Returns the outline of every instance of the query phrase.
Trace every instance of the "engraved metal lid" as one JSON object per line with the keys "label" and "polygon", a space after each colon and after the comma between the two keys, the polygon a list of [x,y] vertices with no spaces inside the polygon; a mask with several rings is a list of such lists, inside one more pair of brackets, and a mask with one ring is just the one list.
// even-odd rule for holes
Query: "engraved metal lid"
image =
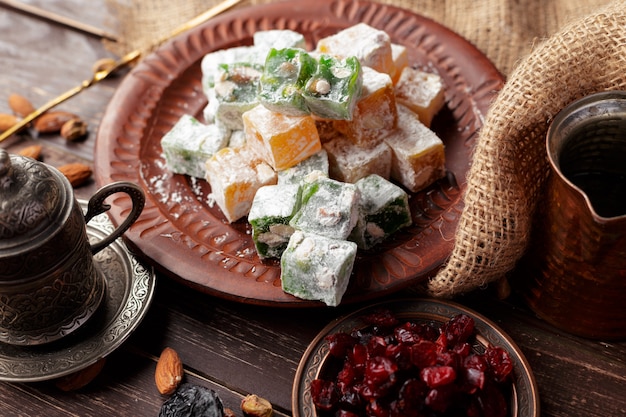
{"label": "engraved metal lid", "polygon": [[45,241],[46,236],[51,236],[64,225],[72,206],[73,196],[71,188],[66,178],[56,169],[31,158],[11,154],[0,148],[0,259],[21,252],[29,250]]}

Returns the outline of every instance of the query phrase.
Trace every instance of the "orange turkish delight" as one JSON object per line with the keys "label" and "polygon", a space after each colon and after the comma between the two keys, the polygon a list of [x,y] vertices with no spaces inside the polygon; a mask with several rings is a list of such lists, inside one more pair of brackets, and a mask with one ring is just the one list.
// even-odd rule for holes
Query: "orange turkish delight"
{"label": "orange turkish delight", "polygon": [[211,192],[214,200],[230,223],[248,215],[257,190],[263,186],[276,184],[277,176],[274,170],[257,156],[245,146],[236,148],[227,147],[220,150],[206,161],[206,178],[211,186]]}
{"label": "orange turkish delight", "polygon": [[363,67],[363,74],[362,95],[356,104],[353,120],[349,121],[343,120],[337,120],[334,124],[335,128],[352,140],[355,144],[365,147],[374,147],[383,141],[384,136],[394,129],[396,125],[397,116],[396,103],[393,84],[389,74],[379,72],[367,67]]}
{"label": "orange turkish delight", "polygon": [[242,114],[247,145],[266,162],[277,171],[289,168],[302,161],[321,150],[321,144],[314,119],[310,116],[290,116],[272,111],[260,105]]}
{"label": "orange turkish delight", "polygon": [[433,117],[443,108],[445,101],[445,92],[443,80],[438,74],[427,72],[410,67],[405,67],[402,72],[395,88],[396,101],[408,107],[413,111],[418,114],[420,121],[428,127],[430,127]]}
{"label": "orange turkish delight", "polygon": [[385,140],[392,150],[392,158],[391,177],[411,192],[419,191],[445,175],[445,161],[444,144],[438,136],[421,122],[416,114],[402,104],[398,104],[398,122],[396,130],[386,137]]}

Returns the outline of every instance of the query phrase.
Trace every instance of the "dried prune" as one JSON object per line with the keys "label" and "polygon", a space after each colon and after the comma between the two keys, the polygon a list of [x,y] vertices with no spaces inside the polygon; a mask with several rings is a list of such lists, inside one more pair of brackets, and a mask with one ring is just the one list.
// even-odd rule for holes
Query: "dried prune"
{"label": "dried prune", "polygon": [[364,317],[365,327],[357,329],[350,334],[340,333],[327,337],[333,364],[325,374],[325,378],[314,379],[311,384],[311,395],[320,417],[436,417],[453,416],[486,417],[504,417],[508,415],[508,404],[505,396],[510,394],[510,388],[503,383],[510,381],[513,365],[507,351],[498,346],[487,346],[483,352],[473,349],[475,328],[474,320],[468,315],[460,314],[438,327],[430,323],[401,322],[386,309]]}
{"label": "dried prune", "polygon": [[180,385],[173,395],[164,402],[160,410],[159,417],[224,417],[224,409],[223,404],[216,392],[208,388],[190,383]]}

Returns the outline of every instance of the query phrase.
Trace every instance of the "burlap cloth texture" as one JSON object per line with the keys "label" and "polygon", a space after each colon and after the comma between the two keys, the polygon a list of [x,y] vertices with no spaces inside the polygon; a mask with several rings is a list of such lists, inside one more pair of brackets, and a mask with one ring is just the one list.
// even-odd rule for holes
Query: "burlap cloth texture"
{"label": "burlap cloth texture", "polygon": [[[427,281],[421,290],[435,297],[450,298],[505,279],[523,255],[530,242],[530,232],[534,208],[541,200],[542,186],[549,172],[545,149],[545,135],[551,121],[563,107],[578,98],[602,90],[626,89],[626,0],[609,2],[605,0],[477,0],[473,1],[435,0],[397,0],[381,2],[402,7],[431,18],[457,32],[476,45],[508,79],[490,108],[476,145],[469,173],[464,208],[461,214],[452,253],[437,274]],[[107,0],[117,12],[121,25],[117,29],[125,43],[118,44],[117,48],[133,49],[144,47],[218,2],[214,0],[135,0],[131,1]],[[243,3],[239,7],[268,2],[251,0]]]}

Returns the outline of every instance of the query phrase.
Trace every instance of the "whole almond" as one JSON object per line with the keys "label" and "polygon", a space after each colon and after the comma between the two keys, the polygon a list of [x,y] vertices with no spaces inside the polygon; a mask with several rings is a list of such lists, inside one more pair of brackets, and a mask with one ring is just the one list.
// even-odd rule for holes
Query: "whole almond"
{"label": "whole almond", "polygon": [[85,137],[87,133],[87,123],[81,119],[77,118],[69,120],[63,124],[60,131],[60,135],[70,142],[77,141]]}
{"label": "whole almond", "polygon": [[8,101],[9,106],[15,114],[23,118],[35,111],[35,108],[29,100],[23,96],[14,93],[9,96]]}
{"label": "whole almond", "polygon": [[9,129],[16,124],[18,120],[16,116],[11,114],[1,113],[0,114],[0,132],[3,132]]}
{"label": "whole almond", "polygon": [[182,381],[184,374],[183,364],[177,352],[173,348],[166,347],[162,352],[156,365],[155,378],[156,387],[161,394],[168,395],[174,392]]}
{"label": "whole almond", "polygon": [[107,358],[101,358],[96,362],[79,371],[57,379],[55,385],[60,389],[67,392],[77,390],[84,387],[89,383],[100,373],[104,366]]}
{"label": "whole almond", "polygon": [[19,155],[32,158],[36,160],[40,160],[41,156],[42,146],[40,145],[33,145],[25,147],[18,152]]}
{"label": "whole almond", "polygon": [[78,187],[82,185],[91,177],[92,173],[92,169],[88,165],[80,163],[71,163],[58,167],[59,171],[67,177],[72,187]]}
{"label": "whole almond", "polygon": [[271,403],[267,400],[254,394],[247,395],[242,401],[241,408],[244,416],[251,417],[272,417],[274,413]]}
{"label": "whole almond", "polygon": [[40,133],[59,133],[62,127],[67,121],[78,118],[78,116],[72,113],[64,111],[49,111],[38,117],[33,123],[33,127]]}

